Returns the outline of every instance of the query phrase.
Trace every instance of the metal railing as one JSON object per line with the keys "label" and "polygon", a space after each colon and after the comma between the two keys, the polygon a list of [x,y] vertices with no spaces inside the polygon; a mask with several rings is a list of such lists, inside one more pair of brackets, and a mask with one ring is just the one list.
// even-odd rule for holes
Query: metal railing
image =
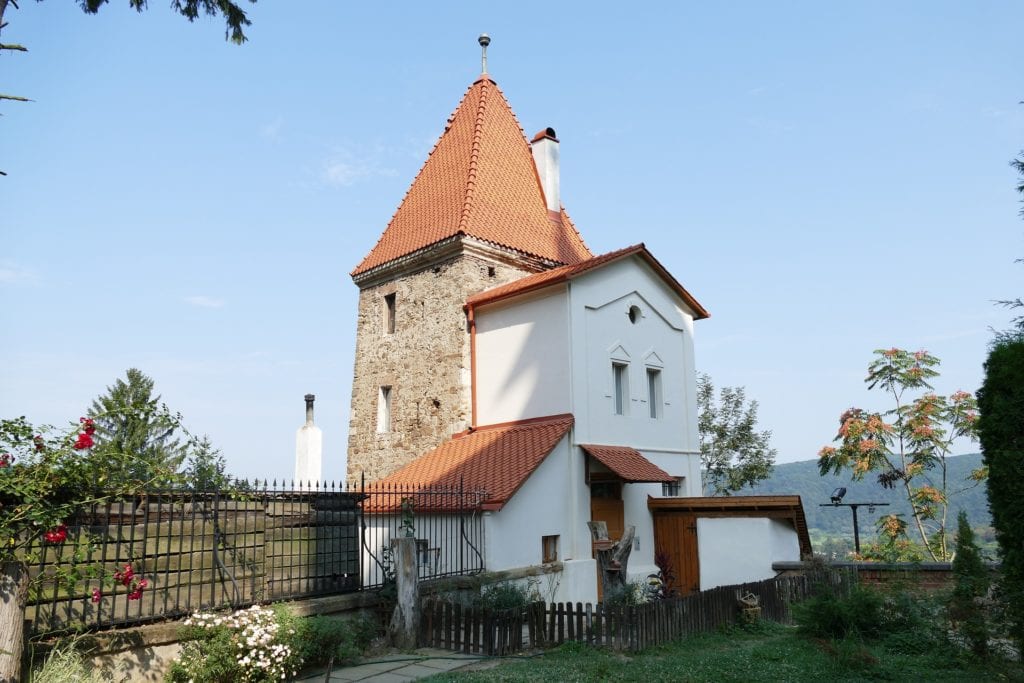
{"label": "metal railing", "polygon": [[[293,484],[262,481],[222,492],[152,491],[92,505],[67,522],[68,538],[62,543],[47,543],[40,537],[27,549],[33,586],[27,610],[33,637],[81,628],[91,629],[138,624],[185,615],[197,611],[378,588],[389,581],[389,539],[412,532],[420,542],[421,577],[430,578],[483,571],[483,523],[479,509],[484,494],[461,489],[408,489],[360,484],[315,483],[298,487]],[[110,580],[116,571],[124,573],[128,564],[135,578],[127,582]],[[141,594],[131,595],[143,578],[147,583]]]}
{"label": "metal railing", "polygon": [[359,490],[364,499],[361,505],[363,510],[361,535],[364,558],[362,574],[363,588],[378,588],[394,578],[389,544],[391,539],[407,536],[417,538],[417,555],[420,580],[478,573],[484,570],[484,527],[481,504],[487,497],[485,492],[465,490],[463,486],[418,488],[405,485],[377,484],[361,484]]}

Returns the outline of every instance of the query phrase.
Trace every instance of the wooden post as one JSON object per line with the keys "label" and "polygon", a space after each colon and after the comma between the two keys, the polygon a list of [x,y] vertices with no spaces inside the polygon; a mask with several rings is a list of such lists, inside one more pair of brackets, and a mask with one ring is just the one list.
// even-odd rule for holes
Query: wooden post
{"label": "wooden post", "polygon": [[25,606],[27,596],[29,575],[27,569],[23,563],[16,561],[7,561],[0,564],[0,681],[13,683],[20,680],[24,646]]}
{"label": "wooden post", "polygon": [[389,627],[389,633],[391,644],[399,649],[410,650],[417,646],[416,637],[419,620],[418,571],[416,552],[416,538],[403,537],[392,539],[391,544],[395,567],[397,601]]}

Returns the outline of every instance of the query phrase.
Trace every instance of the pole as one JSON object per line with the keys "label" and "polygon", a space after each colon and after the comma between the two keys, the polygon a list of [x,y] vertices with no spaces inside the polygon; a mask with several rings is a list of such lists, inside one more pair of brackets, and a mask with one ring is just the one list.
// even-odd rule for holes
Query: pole
{"label": "pole", "polygon": [[851,504],[850,506],[852,511],[855,542],[855,550],[858,555],[860,555],[859,526],[857,512],[858,504]]}

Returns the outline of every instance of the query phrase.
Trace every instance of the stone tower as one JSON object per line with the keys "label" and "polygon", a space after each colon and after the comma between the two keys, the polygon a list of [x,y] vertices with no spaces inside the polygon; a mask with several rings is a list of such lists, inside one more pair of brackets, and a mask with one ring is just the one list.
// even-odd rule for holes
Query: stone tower
{"label": "stone tower", "polygon": [[497,84],[485,72],[469,88],[377,244],[350,275],[360,289],[348,449],[348,474],[351,479],[364,473],[368,481],[378,480],[473,424],[470,362],[471,324],[463,310],[467,296],[552,267],[579,262],[592,256],[555,196],[558,186],[558,141],[550,127],[537,135],[531,147]]}

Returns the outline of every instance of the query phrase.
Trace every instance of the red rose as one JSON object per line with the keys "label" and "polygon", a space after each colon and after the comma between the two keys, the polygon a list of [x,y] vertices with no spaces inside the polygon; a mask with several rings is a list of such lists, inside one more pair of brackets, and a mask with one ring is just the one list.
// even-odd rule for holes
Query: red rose
{"label": "red rose", "polygon": [[101,599],[102,594],[99,588],[93,588],[91,601],[94,603],[99,603]]}
{"label": "red rose", "polygon": [[92,436],[88,433],[80,433],[77,438],[76,442],[73,444],[73,448],[77,450],[88,449],[94,447],[94,442]]}
{"label": "red rose", "polygon": [[56,527],[45,532],[44,535],[44,541],[51,543],[61,543],[65,541],[67,537],[67,525],[61,524]]}
{"label": "red rose", "polygon": [[87,435],[93,435],[95,432],[94,420],[92,418],[80,417],[80,423],[84,425],[83,430]]}

